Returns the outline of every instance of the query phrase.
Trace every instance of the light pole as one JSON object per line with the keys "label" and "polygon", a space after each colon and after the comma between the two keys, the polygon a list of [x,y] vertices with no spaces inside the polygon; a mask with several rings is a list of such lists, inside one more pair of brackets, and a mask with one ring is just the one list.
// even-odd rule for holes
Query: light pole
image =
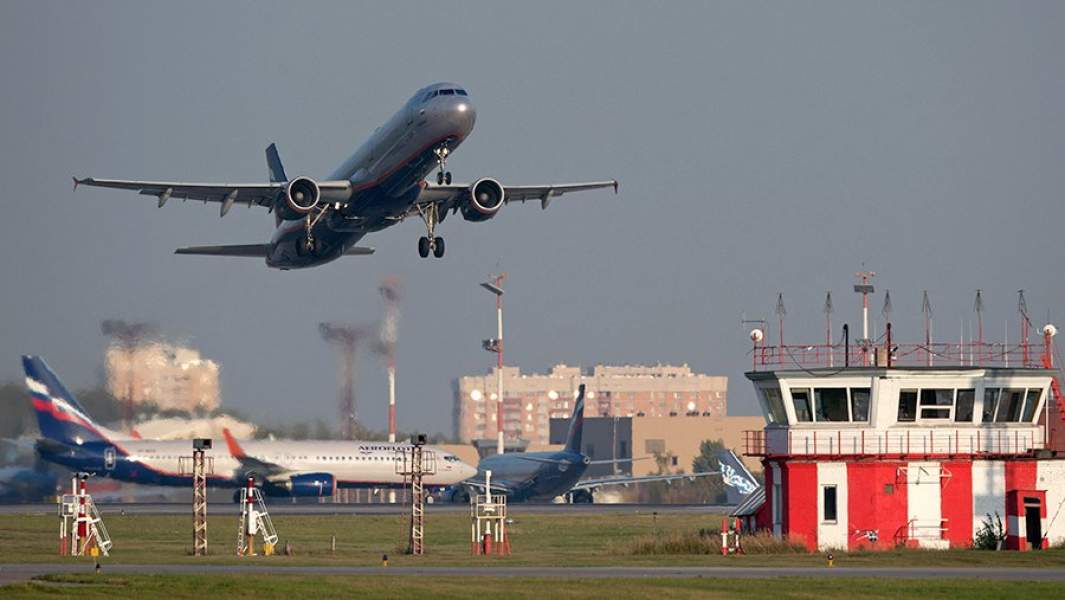
{"label": "light pole", "polygon": [[497,369],[496,373],[497,383],[496,387],[497,401],[497,454],[504,454],[503,401],[503,330],[502,299],[504,291],[501,287],[507,273],[501,273],[487,282],[483,282],[479,285],[496,296],[497,328],[497,338],[484,340],[481,347],[490,352],[495,352],[497,356]]}

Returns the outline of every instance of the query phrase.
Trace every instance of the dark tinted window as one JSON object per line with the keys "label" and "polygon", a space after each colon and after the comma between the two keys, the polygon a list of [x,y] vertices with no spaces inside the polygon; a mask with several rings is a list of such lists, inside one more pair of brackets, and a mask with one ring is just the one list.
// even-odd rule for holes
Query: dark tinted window
{"label": "dark tinted window", "polygon": [[851,388],[850,392],[851,396],[851,410],[852,420],[856,422],[867,422],[869,419],[869,410],[870,388]]}
{"label": "dark tinted window", "polygon": [[1025,422],[1031,422],[1035,415],[1035,411],[1040,397],[1041,391],[1040,389],[1029,389],[1027,392],[1027,399],[1024,408],[1022,419]]}
{"label": "dark tinted window", "polygon": [[1019,421],[1025,393],[1025,389],[1004,389],[999,400],[999,405],[996,417],[996,422],[1015,422]]}
{"label": "dark tinted window", "polygon": [[823,486],[823,521],[832,522],[837,521],[837,490],[836,486]]}
{"label": "dark tinted window", "polygon": [[985,395],[982,416],[982,422],[987,423],[993,421],[996,410],[999,397],[999,388],[985,388]]}
{"label": "dark tinted window", "polygon": [[791,389],[793,405],[798,422],[809,422],[813,420],[809,391],[808,389]]}
{"label": "dark tinted window", "polygon": [[921,413],[920,415],[922,419],[945,419],[950,417],[950,409],[953,404],[954,389],[922,389],[920,396]]}
{"label": "dark tinted window", "polygon": [[958,389],[955,409],[955,416],[954,420],[957,422],[971,422],[973,417],[975,394],[975,389]]}
{"label": "dark tinted window", "polygon": [[455,90],[451,89],[445,89],[447,90],[442,90],[440,91],[440,95],[453,95],[455,94]]}
{"label": "dark tinted window", "polygon": [[845,388],[817,388],[814,390],[815,400],[816,420],[819,422],[845,422],[849,420],[847,401],[847,392]]}
{"label": "dark tinted window", "polygon": [[463,96],[467,96],[468,95],[466,91],[462,89],[459,89],[455,92],[459,95]]}
{"label": "dark tinted window", "polygon": [[899,396],[899,403],[897,420],[900,422],[912,422],[916,420],[917,400],[917,390],[901,390]]}

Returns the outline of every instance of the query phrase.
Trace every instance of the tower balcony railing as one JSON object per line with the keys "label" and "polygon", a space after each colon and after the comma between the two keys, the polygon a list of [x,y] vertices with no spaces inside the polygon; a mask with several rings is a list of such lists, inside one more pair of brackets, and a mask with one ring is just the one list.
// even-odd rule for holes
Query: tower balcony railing
{"label": "tower balcony railing", "polygon": [[901,428],[888,430],[848,429],[808,429],[772,428],[745,431],[745,453],[750,456],[773,457],[912,457],[916,456],[939,457],[1005,457],[1025,455],[1044,448],[1044,428],[1032,425],[1027,427]]}
{"label": "tower balcony railing", "polygon": [[1014,344],[975,341],[954,343],[898,344],[880,340],[875,343],[825,344],[804,345],[800,344],[768,345],[758,343],[751,349],[752,371],[766,370],[859,367],[992,367],[1045,368],[1043,357],[1049,355],[1049,340],[1036,344],[1022,342]]}

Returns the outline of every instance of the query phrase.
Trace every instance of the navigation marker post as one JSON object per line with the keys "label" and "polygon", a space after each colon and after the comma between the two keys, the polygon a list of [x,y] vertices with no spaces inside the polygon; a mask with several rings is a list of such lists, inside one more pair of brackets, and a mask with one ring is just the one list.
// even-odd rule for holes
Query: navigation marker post
{"label": "navigation marker post", "polygon": [[205,451],[212,448],[212,440],[208,438],[198,438],[193,440],[193,453],[191,457],[179,457],[179,471],[182,475],[191,474],[193,489],[193,531],[194,537],[193,556],[207,556],[207,500],[206,479],[208,474],[214,474],[214,458],[205,456]]}
{"label": "navigation marker post", "polygon": [[433,451],[424,449],[427,439],[426,434],[416,434],[412,437],[410,448],[397,449],[396,464],[396,470],[397,474],[410,478],[411,490],[411,512],[408,554],[415,555],[424,555],[424,511],[425,495],[423,483],[423,476],[435,474],[435,455]]}

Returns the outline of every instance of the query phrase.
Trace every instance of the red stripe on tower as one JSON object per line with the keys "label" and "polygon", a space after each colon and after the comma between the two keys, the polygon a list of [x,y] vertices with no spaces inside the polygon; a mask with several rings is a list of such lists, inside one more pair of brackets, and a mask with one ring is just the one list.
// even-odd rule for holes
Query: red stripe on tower
{"label": "red stripe on tower", "polygon": [[905,480],[899,481],[899,463],[874,462],[848,463],[847,472],[848,480],[849,542],[848,547],[852,550],[892,549],[897,545],[898,532],[905,532],[907,521],[907,504],[908,494]]}
{"label": "red stripe on tower", "polygon": [[781,464],[783,487],[783,512],[784,532],[789,540],[805,544],[810,551],[816,551],[818,546],[817,531],[818,516],[817,511],[818,476],[816,463],[785,462]]}
{"label": "red stripe on tower", "polygon": [[949,472],[949,476],[941,477],[941,515],[946,527],[944,535],[952,548],[965,548],[971,546],[973,540],[972,527],[973,520],[972,461],[942,462],[941,471]]}
{"label": "red stripe on tower", "polygon": [[1039,498],[1041,511],[1045,513],[1045,493],[1036,491],[1037,469],[1037,462],[1030,460],[1014,460],[1005,462],[1006,518],[1006,548],[1016,550],[1026,550],[1030,549],[1026,540],[1025,519],[1025,498]]}

